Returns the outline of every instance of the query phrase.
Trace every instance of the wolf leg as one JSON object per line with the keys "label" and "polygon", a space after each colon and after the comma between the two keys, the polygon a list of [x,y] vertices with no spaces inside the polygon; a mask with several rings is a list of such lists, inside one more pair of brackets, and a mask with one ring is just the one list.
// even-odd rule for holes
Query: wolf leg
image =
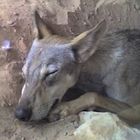
{"label": "wolf leg", "polygon": [[49,118],[51,121],[60,119],[72,114],[76,114],[83,110],[84,110],[90,107],[99,107],[115,113],[118,114],[120,114],[121,117],[125,117],[123,115],[127,113],[122,113],[129,109],[129,111],[131,107],[128,105],[119,101],[117,101],[113,99],[99,95],[99,94],[92,92],[89,93],[87,93],[81,96],[77,99],[67,102],[65,102],[59,105],[51,112]]}

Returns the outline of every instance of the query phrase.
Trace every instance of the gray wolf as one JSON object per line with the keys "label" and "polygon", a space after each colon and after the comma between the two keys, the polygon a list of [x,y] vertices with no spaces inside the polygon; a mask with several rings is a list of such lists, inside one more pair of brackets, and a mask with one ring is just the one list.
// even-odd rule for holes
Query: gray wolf
{"label": "gray wolf", "polygon": [[[60,36],[53,33],[47,27],[36,11],[35,13],[35,23],[37,31],[37,36],[34,40],[23,68],[23,73],[25,80],[20,99],[15,112],[17,118],[24,121],[35,120],[40,120],[47,117],[53,120],[64,117],[71,114],[75,114],[89,107],[98,107],[118,114],[121,118],[132,122],[136,122],[140,121],[140,30],[125,30],[112,33],[106,33],[106,29],[107,27],[105,19],[91,29],[82,33],[74,38]],[[73,88],[79,89],[85,93],[78,98],[67,102],[61,103],[62,98],[67,91]],[[56,107],[52,110],[53,105],[57,103]]]}

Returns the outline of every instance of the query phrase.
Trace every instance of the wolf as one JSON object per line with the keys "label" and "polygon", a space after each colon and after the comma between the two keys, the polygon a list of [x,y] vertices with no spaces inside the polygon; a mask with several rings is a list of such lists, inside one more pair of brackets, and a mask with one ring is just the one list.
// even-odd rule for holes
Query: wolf
{"label": "wolf", "polygon": [[[50,118],[50,120],[56,120],[72,114],[76,114],[81,111],[91,107],[103,109],[117,114],[124,120],[135,123],[140,121],[140,30],[136,29],[130,30],[123,30],[110,33],[106,33],[107,28],[107,24],[104,19],[91,29],[86,31],[75,37],[66,37],[57,35],[48,28],[37,12],[35,12],[35,23],[37,31],[37,35],[33,42],[25,63],[23,67],[23,76],[25,80],[25,83],[22,90],[20,99],[15,111],[15,115],[19,120],[26,121],[37,121],[46,118]],[[77,89],[74,95],[78,94],[77,90],[82,91],[82,95],[72,100],[63,102],[62,99],[69,89]],[[68,96],[72,96],[70,92]]]}

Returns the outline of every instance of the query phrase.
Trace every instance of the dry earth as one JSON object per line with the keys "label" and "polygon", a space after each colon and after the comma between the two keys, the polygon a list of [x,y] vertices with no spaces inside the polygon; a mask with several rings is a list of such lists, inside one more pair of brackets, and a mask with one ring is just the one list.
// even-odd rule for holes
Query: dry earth
{"label": "dry earth", "polygon": [[73,132],[78,125],[77,121],[74,120],[76,120],[76,116],[70,117],[64,120],[53,123],[47,124],[47,122],[43,121],[38,123],[30,122],[31,123],[20,122],[14,118],[13,112],[13,108],[0,108],[0,140],[66,140],[64,139],[70,140],[74,140],[73,133]]}
{"label": "dry earth", "polygon": [[[2,50],[0,45],[0,107],[0,140],[62,140],[66,139],[69,140],[73,140],[72,136],[72,132],[78,124],[68,118],[68,120],[62,121],[52,124],[48,124],[45,121],[37,124],[35,123],[26,123],[20,122],[14,118],[14,107],[1,107],[4,106],[11,106],[17,103],[18,97],[19,99],[21,87],[23,82],[21,78],[21,69],[22,63],[21,63],[24,58],[27,51],[30,45],[32,37],[32,32],[31,28],[32,22],[31,13],[28,1],[26,0],[13,0],[13,2],[10,0],[0,0],[0,41],[1,45],[4,40],[10,40],[12,49],[10,51],[6,51]],[[21,82],[19,85],[19,81]]]}

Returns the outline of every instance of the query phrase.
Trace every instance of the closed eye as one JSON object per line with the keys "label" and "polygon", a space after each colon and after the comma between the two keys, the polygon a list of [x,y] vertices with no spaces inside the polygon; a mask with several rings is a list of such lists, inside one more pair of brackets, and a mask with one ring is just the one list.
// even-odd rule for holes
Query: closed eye
{"label": "closed eye", "polygon": [[59,70],[55,70],[53,71],[48,72],[50,71],[48,71],[44,76],[43,80],[44,80],[48,77],[55,75],[58,71]]}

